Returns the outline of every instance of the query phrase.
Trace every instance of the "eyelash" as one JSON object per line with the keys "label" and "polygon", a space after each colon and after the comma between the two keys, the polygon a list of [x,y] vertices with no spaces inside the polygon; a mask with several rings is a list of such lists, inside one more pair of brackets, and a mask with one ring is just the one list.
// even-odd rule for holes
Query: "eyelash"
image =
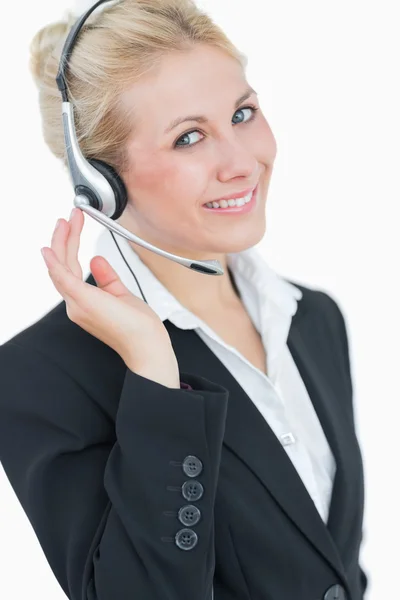
{"label": "eyelash", "polygon": [[[176,144],[185,136],[195,132],[201,132],[197,128],[186,132],[181,135],[177,139],[174,144],[174,148],[180,150],[186,148],[191,148],[200,143],[204,138],[192,144],[186,144],[180,146]],[[256,117],[256,113],[260,108],[253,105],[247,105],[237,109],[234,113],[247,109],[252,109],[253,113],[251,117],[247,121],[237,124],[247,124],[253,121]]]}

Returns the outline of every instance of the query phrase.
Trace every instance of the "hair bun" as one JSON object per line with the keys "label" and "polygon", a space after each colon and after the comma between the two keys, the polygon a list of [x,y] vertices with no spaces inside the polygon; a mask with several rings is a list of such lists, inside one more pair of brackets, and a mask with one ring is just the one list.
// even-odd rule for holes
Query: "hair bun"
{"label": "hair bun", "polygon": [[41,28],[35,35],[30,44],[30,60],[29,67],[35,81],[39,85],[44,76],[47,61],[52,52],[60,43],[65,41],[67,35],[75,20],[75,18],[69,13],[66,18],[67,20],[51,23]]}

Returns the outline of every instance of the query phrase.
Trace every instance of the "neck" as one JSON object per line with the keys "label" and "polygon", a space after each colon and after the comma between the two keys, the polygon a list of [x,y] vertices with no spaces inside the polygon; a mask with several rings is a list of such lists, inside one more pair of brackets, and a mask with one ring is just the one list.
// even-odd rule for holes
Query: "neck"
{"label": "neck", "polygon": [[[232,276],[228,268],[226,255],[213,255],[212,258],[220,262],[224,270],[224,274],[216,276],[199,273],[137,245],[129,242],[136,253],[157,278],[180,303],[193,313],[199,315],[209,310],[218,311],[237,309],[241,307],[240,295]],[[181,256],[187,256],[184,252]]]}

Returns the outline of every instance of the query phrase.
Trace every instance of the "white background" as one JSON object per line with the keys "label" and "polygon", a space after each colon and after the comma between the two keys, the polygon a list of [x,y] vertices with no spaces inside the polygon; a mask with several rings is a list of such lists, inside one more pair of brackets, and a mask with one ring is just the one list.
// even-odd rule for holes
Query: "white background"
{"label": "white background", "polygon": [[[400,44],[397,0],[366,1],[276,0],[211,0],[199,2],[249,57],[248,80],[259,94],[261,105],[278,142],[278,154],[268,195],[266,235],[260,246],[271,267],[285,276],[328,292],[340,303],[348,325],[355,396],[356,426],[365,464],[366,494],[364,529],[361,563],[369,578],[368,600],[394,597],[398,590],[399,532],[399,402],[399,286],[400,118],[399,68]],[[1,60],[2,170],[1,218],[0,223],[1,291],[0,344],[38,319],[61,300],[49,277],[39,249],[49,244],[58,217],[68,218],[72,205],[72,188],[65,171],[48,150],[42,138],[36,90],[27,67],[29,44],[34,34],[43,24],[63,17],[67,1],[39,0],[32,2],[7,3],[2,10]],[[9,600],[61,600],[66,598],[50,569],[34,533],[2,469],[0,472],[0,597]],[[87,217],[79,256],[84,272],[88,272],[93,245],[103,226]]]}

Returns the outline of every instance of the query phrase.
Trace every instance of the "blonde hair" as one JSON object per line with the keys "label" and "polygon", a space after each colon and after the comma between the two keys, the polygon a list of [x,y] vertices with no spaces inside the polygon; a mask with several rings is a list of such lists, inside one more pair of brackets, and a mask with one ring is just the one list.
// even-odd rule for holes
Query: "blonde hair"
{"label": "blonde hair", "polygon": [[[122,0],[99,13],[91,14],[82,28],[69,60],[66,74],[68,97],[73,106],[78,141],[84,157],[102,160],[114,167],[119,174],[124,171],[126,163],[125,149],[133,128],[134,108],[123,108],[120,99],[121,94],[144,74],[159,64],[164,54],[174,51],[188,51],[196,44],[200,43],[220,48],[239,61],[245,69],[247,60],[209,16],[198,8],[193,0]],[[61,110],[62,97],[55,80],[58,70],[61,53],[67,36],[77,17],[68,12],[65,20],[45,26],[36,33],[30,45],[30,69],[38,89],[44,139],[53,154],[67,165]]]}

